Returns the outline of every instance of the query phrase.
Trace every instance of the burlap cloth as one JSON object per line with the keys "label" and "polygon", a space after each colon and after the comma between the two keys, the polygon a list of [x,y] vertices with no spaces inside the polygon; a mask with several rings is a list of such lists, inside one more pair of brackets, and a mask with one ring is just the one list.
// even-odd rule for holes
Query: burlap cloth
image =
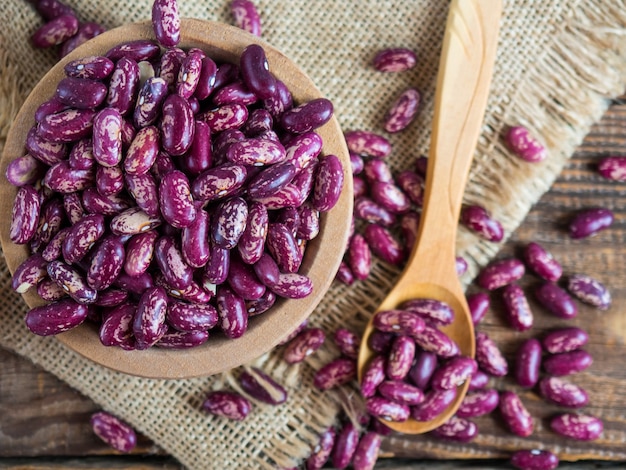
{"label": "burlap cloth", "polygon": [[[466,202],[478,202],[492,212],[510,234],[524,218],[529,209],[550,186],[591,125],[601,117],[610,98],[622,93],[626,79],[626,29],[626,6],[622,0],[508,0],[505,6],[500,42],[486,118],[466,194]],[[189,469],[258,468],[291,467],[308,454],[320,430],[334,421],[341,403],[356,403],[343,392],[320,394],[311,385],[313,370],[338,353],[330,343],[302,366],[287,367],[276,352],[258,359],[257,363],[290,389],[288,404],[276,408],[256,403],[253,414],[242,424],[209,417],[199,409],[205,393],[226,383],[235,386],[233,374],[189,380],[152,380],[135,378],[98,367],[63,347],[54,338],[41,338],[28,333],[24,325],[25,303],[9,288],[9,272],[3,264],[1,275],[0,344],[45,368],[143,432]],[[411,165],[417,155],[427,153],[435,78],[448,3],[443,0],[255,0],[263,21],[263,37],[297,62],[333,102],[342,128],[381,131],[381,120],[392,99],[409,85],[424,93],[419,119],[405,132],[390,137],[394,150],[389,160],[397,171]],[[33,50],[27,39],[42,22],[30,4],[23,0],[2,0],[0,39],[0,145],[4,140],[12,119],[32,87],[57,59],[52,51]],[[388,289],[399,271],[377,262],[369,280],[348,287],[335,283],[310,320],[332,333],[338,326],[360,328]],[[116,1],[67,0],[84,21],[96,21],[108,28],[150,17],[151,0]],[[516,159],[504,148],[500,137],[505,126],[519,123],[528,127],[548,145],[549,158],[541,164],[529,164]],[[381,47],[406,46],[415,49],[420,57],[416,69],[402,74],[383,74],[372,70],[371,59]],[[471,262],[465,283],[497,252],[500,246],[480,240],[462,228],[458,241],[458,253]],[[226,0],[179,0],[181,16],[232,22]],[[426,442],[424,446],[440,446],[435,442]]]}

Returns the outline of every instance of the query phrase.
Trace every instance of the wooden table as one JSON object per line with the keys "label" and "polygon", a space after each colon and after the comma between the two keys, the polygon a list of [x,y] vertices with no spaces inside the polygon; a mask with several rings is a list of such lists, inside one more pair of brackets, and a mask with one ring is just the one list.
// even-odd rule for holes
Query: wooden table
{"label": "wooden table", "polygon": [[[587,389],[591,397],[587,412],[604,414],[606,429],[604,437],[592,444],[578,443],[557,438],[547,428],[547,418],[558,409],[546,404],[532,391],[521,395],[540,427],[529,442],[544,444],[549,448],[558,448],[560,455],[583,461],[564,464],[564,468],[588,469],[595,468],[626,468],[626,184],[603,181],[594,171],[594,163],[599,155],[626,153],[626,105],[616,101],[603,119],[592,131],[549,193],[540,200],[498,256],[516,255],[527,242],[538,241],[551,251],[562,264],[566,273],[585,272],[597,277],[611,287],[614,304],[606,314],[581,305],[579,317],[569,323],[584,326],[592,334],[588,349],[594,356],[593,367],[573,379]],[[123,469],[127,470],[180,469],[179,464],[143,436],[133,455],[116,455],[92,434],[88,416],[99,409],[94,403],[48,373],[12,353],[0,349],[0,469]],[[435,452],[423,450],[422,437],[412,438],[396,437],[385,439],[382,450],[384,457],[376,467],[394,470],[472,468],[490,469],[507,468],[503,462],[512,450],[529,441],[514,438],[496,417],[477,419],[482,434],[471,446],[459,451],[455,444]],[[615,211],[616,219],[611,228],[593,238],[573,241],[568,238],[565,227],[574,210],[591,206],[609,207]],[[503,319],[501,305],[495,298],[492,311],[481,326],[500,343],[505,354],[511,359],[521,340],[530,334],[513,334]],[[567,323],[546,315],[529,295],[537,320],[531,334],[537,335],[549,328]],[[523,287],[530,289],[535,281],[528,275]],[[511,388],[511,380],[494,384],[500,388]],[[423,459],[444,458],[435,465]]]}

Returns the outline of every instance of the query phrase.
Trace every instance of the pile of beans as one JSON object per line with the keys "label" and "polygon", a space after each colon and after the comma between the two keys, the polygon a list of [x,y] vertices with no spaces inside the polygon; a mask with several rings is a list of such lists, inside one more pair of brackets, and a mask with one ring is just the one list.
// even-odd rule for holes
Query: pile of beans
{"label": "pile of beans", "polygon": [[[245,48],[237,64],[217,64],[200,49],[179,49],[180,28],[177,5],[174,0],[156,0],[152,12],[154,31],[158,41],[140,40],[117,45],[105,54],[70,61],[53,97],[39,107],[25,145],[27,153],[10,163],[5,176],[18,188],[10,228],[11,241],[29,246],[32,254],[14,271],[13,287],[20,294],[34,288],[48,304],[29,310],[25,324],[37,335],[53,335],[72,329],[89,318],[99,324],[102,344],[130,349],[194,347],[207,341],[210,331],[220,331],[229,338],[240,338],[247,330],[248,318],[266,312],[278,298],[302,299],[312,291],[311,279],[298,272],[308,243],[319,234],[321,212],[329,211],[338,201],[343,182],[343,168],[337,155],[321,155],[323,141],[315,131],[332,117],[333,104],[324,97],[295,105],[288,88],[270,72],[263,48],[254,44]],[[56,34],[39,30],[38,38]]]}

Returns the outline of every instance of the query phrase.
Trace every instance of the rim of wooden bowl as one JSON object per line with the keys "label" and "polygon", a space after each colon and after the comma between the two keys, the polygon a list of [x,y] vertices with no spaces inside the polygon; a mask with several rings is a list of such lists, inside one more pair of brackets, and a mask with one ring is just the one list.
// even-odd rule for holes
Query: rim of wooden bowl
{"label": "rim of wooden bowl", "polygon": [[[171,350],[153,347],[143,351],[125,351],[117,347],[107,347],[101,344],[96,326],[88,322],[48,340],[57,340],[89,360],[113,370],[140,377],[167,379],[190,378],[217,374],[249,362],[270,351],[313,312],[331,285],[344,253],[352,215],[352,176],[348,152],[339,123],[334,115],[332,119],[317,130],[323,141],[323,155],[334,154],[341,160],[344,170],[344,183],[341,196],[335,207],[321,217],[319,235],[309,243],[300,272],[309,276],[313,280],[314,290],[308,297],[298,300],[280,299],[271,310],[257,317],[251,317],[248,329],[240,339],[228,339],[220,334],[212,335],[205,344],[191,349]],[[194,19],[182,19],[180,48],[200,47],[216,61],[238,62],[238,58],[245,47],[253,43],[261,45],[265,50],[272,73],[286,84],[297,103],[324,97],[305,72],[278,50],[263,40],[238,28],[218,22]],[[53,95],[57,84],[64,76],[63,66],[72,60],[93,55],[101,55],[120,42],[144,39],[155,39],[150,21],[121,26],[101,34],[78,48],[59,61],[39,82],[28,97],[19,112],[8,134],[0,165],[0,170],[4,176],[9,162],[25,153],[24,144],[28,130],[35,124],[34,113],[38,106]],[[29,253],[27,246],[13,244],[9,237],[9,224],[13,202],[17,191],[4,177],[0,187],[0,207],[4,222],[0,227],[0,240],[9,269],[12,274]],[[22,296],[30,308],[44,303],[32,289]]]}

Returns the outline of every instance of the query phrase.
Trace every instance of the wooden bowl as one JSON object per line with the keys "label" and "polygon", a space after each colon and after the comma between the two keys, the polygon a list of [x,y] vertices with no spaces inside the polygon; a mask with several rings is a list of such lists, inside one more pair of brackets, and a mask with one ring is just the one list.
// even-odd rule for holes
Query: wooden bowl
{"label": "wooden bowl", "polygon": [[[149,378],[186,378],[210,375],[225,371],[251,361],[272,349],[311,314],[327,291],[334,277],[344,253],[352,214],[352,183],[348,152],[338,120],[334,117],[317,131],[324,141],[322,153],[338,155],[344,167],[344,185],[339,202],[331,211],[322,214],[320,234],[308,245],[300,272],[309,276],[314,283],[314,290],[308,297],[298,300],[279,299],[271,310],[250,320],[248,330],[240,339],[228,339],[216,332],[202,346],[184,350],[170,350],[154,347],[141,351],[125,351],[116,347],[106,347],[101,344],[96,326],[87,322],[74,329],[55,337],[66,346],[96,363],[121,372]],[[264,41],[237,28],[220,23],[193,19],[182,19],[180,48],[199,47],[206,51],[214,60],[238,63],[238,58],[245,47],[252,43],[258,43],[265,49],[271,72],[288,86],[297,104],[323,96],[309,77],[295,64],[280,52]],[[24,144],[28,130],[35,124],[34,113],[39,105],[53,96],[57,84],[64,76],[63,66],[71,60],[92,55],[100,55],[121,42],[142,39],[155,39],[150,21],[118,27],[94,38],[65,57],[48,72],[32,91],[17,116],[9,133],[0,164],[3,176],[9,162],[25,153]],[[13,244],[9,238],[9,223],[16,189],[3,178],[0,187],[0,206],[3,222],[0,227],[0,239],[11,274],[29,255],[27,246]],[[44,303],[32,289],[22,296],[30,308]]]}

